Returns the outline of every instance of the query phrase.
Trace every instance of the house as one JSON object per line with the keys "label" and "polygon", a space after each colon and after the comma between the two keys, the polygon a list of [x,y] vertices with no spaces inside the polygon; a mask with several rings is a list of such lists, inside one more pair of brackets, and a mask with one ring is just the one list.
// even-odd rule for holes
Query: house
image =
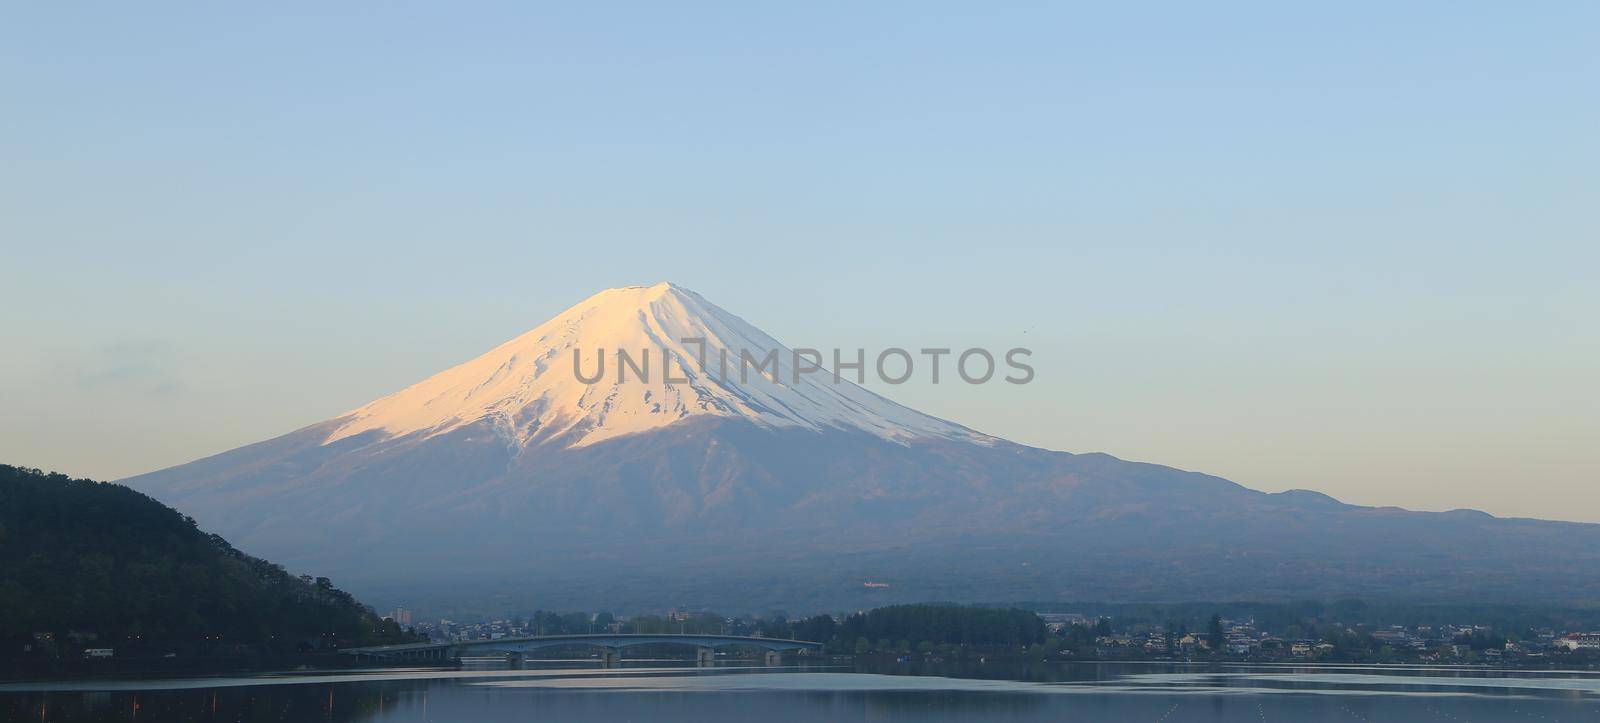
{"label": "house", "polygon": [[1583,649],[1591,650],[1600,649],[1600,633],[1571,633],[1555,641],[1556,645],[1564,647],[1573,652]]}
{"label": "house", "polygon": [[1391,630],[1376,631],[1371,634],[1373,638],[1384,643],[1393,644],[1403,643],[1409,640],[1409,636],[1404,630]]}

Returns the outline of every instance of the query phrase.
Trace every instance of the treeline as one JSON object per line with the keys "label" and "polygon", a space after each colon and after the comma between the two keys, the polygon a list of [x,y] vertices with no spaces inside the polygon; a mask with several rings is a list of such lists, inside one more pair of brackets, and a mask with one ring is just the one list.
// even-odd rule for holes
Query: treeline
{"label": "treeline", "polygon": [[844,616],[842,620],[826,614],[791,621],[783,612],[729,618],[713,613],[697,613],[673,619],[652,615],[636,616],[620,623],[609,613],[558,613],[541,611],[511,620],[513,628],[537,635],[575,634],[616,630],[623,633],[675,633],[727,635],[793,639],[824,643],[834,652],[887,652],[918,646],[925,648],[1019,648],[1043,644],[1050,638],[1045,622],[1029,610],[943,604],[913,604],[886,607]]}
{"label": "treeline", "polygon": [[571,635],[613,631],[625,634],[698,634],[790,638],[794,637],[796,628],[782,611],[759,615],[729,617],[713,612],[697,612],[674,618],[657,615],[639,615],[620,621],[612,613],[604,611],[592,614],[585,612],[556,612],[539,610],[527,615],[518,615],[508,621],[513,629],[529,635]]}
{"label": "treeline", "polygon": [[204,651],[251,649],[270,652],[307,652],[343,646],[405,641],[416,638],[378,616],[325,578],[295,577],[276,564],[239,552],[221,537],[200,531],[193,520],[128,487],[0,464],[0,657],[59,654],[74,647],[107,647],[122,650],[177,649]]}
{"label": "treeline", "polygon": [[1327,601],[1307,600],[1272,602],[1195,602],[1173,603],[1034,602],[1020,605],[1034,610],[1072,612],[1091,617],[1110,617],[1119,629],[1143,626],[1178,626],[1191,630],[1203,630],[1214,613],[1230,619],[1254,619],[1260,628],[1281,635],[1291,633],[1291,627],[1307,632],[1331,625],[1382,627],[1393,625],[1438,627],[1445,625],[1476,624],[1509,631],[1548,628],[1559,630],[1600,629],[1600,607],[1572,607],[1475,603],[1425,603],[1398,601],[1376,601],[1351,598]]}
{"label": "treeline", "polygon": [[1002,609],[953,605],[913,604],[886,607],[848,616],[839,626],[835,638],[853,645],[859,640],[929,642],[935,645],[980,646],[1025,646],[1043,642],[1048,634],[1045,622],[1032,612],[1020,609]]}

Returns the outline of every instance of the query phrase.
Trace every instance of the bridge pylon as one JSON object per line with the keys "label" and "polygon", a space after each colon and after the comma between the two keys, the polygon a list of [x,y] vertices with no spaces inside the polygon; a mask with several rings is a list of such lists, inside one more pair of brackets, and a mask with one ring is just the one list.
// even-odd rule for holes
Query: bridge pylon
{"label": "bridge pylon", "polygon": [[617,667],[620,663],[620,649],[615,647],[602,647],[602,659],[604,667]]}
{"label": "bridge pylon", "polygon": [[696,664],[699,666],[708,666],[715,664],[715,649],[708,647],[698,647],[696,650]]}

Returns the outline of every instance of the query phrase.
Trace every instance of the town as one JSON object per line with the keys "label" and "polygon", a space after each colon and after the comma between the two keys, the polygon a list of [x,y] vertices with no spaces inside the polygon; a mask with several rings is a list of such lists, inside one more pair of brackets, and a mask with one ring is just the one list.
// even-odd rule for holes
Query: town
{"label": "town", "polygon": [[[1600,632],[1528,626],[1518,629],[1500,622],[1466,620],[1444,624],[1391,624],[1345,623],[1309,618],[1285,624],[1249,617],[1229,618],[1215,613],[1206,620],[1153,622],[1138,615],[1118,616],[949,605],[899,605],[865,611],[792,617],[780,612],[726,616],[714,612],[677,610],[627,617],[607,613],[537,611],[529,615],[477,622],[413,619],[412,612],[400,607],[386,617],[437,642],[462,642],[538,636],[593,634],[697,634],[796,639],[823,643],[827,656],[888,656],[900,661],[987,658],[1058,660],[1417,663],[1543,667],[1600,665]],[[987,630],[974,617],[999,614],[1011,617]],[[587,655],[586,651],[553,651],[553,655]]]}

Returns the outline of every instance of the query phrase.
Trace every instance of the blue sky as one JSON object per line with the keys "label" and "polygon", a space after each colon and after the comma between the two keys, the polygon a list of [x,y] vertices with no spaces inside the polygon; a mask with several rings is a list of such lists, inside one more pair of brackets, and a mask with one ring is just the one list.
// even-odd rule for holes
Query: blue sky
{"label": "blue sky", "polygon": [[968,4],[382,4],[222,6],[23,4],[0,19],[0,317],[8,342],[0,350],[0,460],[110,478],[186,461],[322,420],[480,353],[604,287],[675,280],[796,346],[1032,346],[1039,378],[1027,387],[878,386],[895,400],[1022,442],[1071,451],[1100,451],[1216,473],[1260,489],[1315,488],[1354,502],[1600,521],[1600,333],[1600,237],[1600,7],[1590,3],[1349,3],[1317,8],[1274,4],[972,5]]}

